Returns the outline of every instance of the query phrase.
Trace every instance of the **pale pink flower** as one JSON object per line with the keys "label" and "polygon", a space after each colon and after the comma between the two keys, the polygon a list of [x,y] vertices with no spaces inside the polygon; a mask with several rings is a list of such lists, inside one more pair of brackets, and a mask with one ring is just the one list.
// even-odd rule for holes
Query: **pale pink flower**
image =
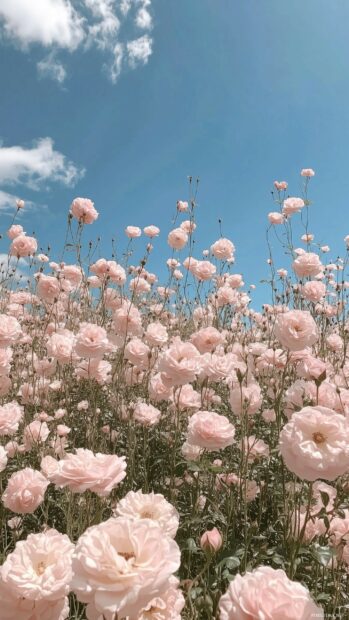
{"label": "pale pink flower", "polygon": [[116,615],[121,618],[128,616],[136,618],[138,613],[155,597],[162,594],[168,586],[170,577],[180,566],[180,552],[176,542],[164,534],[158,525],[149,519],[132,520],[120,517],[110,519],[98,525],[88,528],[78,541],[73,558],[73,575],[72,588],[79,600],[90,604],[108,620],[113,620]]}
{"label": "pale pink flower", "polygon": [[201,409],[201,397],[199,393],[195,390],[191,384],[185,384],[180,387],[173,395],[173,401],[179,410],[192,409]]}
{"label": "pale pink flower", "polygon": [[305,168],[301,170],[301,176],[309,178],[314,176],[315,174],[314,170],[311,168]]}
{"label": "pale pink flower", "polygon": [[166,328],[159,322],[153,322],[148,325],[144,335],[144,338],[150,346],[161,346],[167,343],[168,338],[168,334]]}
{"label": "pale pink flower", "polygon": [[126,227],[125,232],[126,236],[131,239],[134,238],[140,237],[142,232],[140,228],[136,226],[132,226],[130,225]]}
{"label": "pale pink flower", "polygon": [[203,535],[201,536],[200,541],[200,545],[203,550],[212,553],[217,553],[222,546],[223,542],[222,536],[218,529],[215,527],[210,530],[205,531]]}
{"label": "pale pink flower", "polygon": [[212,411],[198,411],[189,418],[187,441],[191,444],[196,445],[209,451],[221,450],[234,443],[235,427],[229,421],[227,417]]}
{"label": "pale pink flower", "polygon": [[55,277],[50,276],[43,274],[39,274],[37,285],[37,293],[40,298],[47,302],[52,303],[58,300],[59,296],[61,292],[61,288],[59,280]]}
{"label": "pale pink flower", "polygon": [[8,481],[7,487],[2,496],[2,500],[5,507],[14,512],[21,514],[25,514],[34,512],[44,499],[46,489],[49,483],[43,475],[39,472],[27,467],[12,474]]}
{"label": "pale pink flower", "polygon": [[247,455],[248,461],[252,462],[257,459],[263,458],[267,458],[269,455],[269,446],[261,439],[256,438],[254,435],[248,436],[250,437],[245,437],[242,443],[244,447],[245,452]]}
{"label": "pale pink flower", "polygon": [[[69,593],[72,570],[71,565],[74,546],[67,536],[53,529],[49,529],[42,533],[30,534],[27,539],[18,542],[13,552],[9,554],[0,569],[0,575],[2,583],[14,597],[34,602],[43,601],[51,602],[60,601]],[[53,617],[57,620],[61,617],[57,615]],[[38,618],[47,618],[44,614]],[[33,616],[29,615],[28,620]]]}
{"label": "pale pink flower", "polygon": [[193,267],[192,272],[197,279],[201,281],[205,281],[209,280],[213,277],[216,272],[216,267],[209,261],[197,261]]}
{"label": "pale pink flower", "polygon": [[0,444],[0,473],[5,470],[8,460],[8,455],[6,449],[2,446]]}
{"label": "pale pink flower", "polygon": [[130,519],[149,519],[153,520],[158,524],[165,535],[175,538],[179,525],[179,514],[175,507],[166,500],[162,494],[157,494],[153,492],[145,494],[140,490],[136,492],[131,491],[127,493],[125,497],[118,502],[115,509],[115,516],[124,517]]}
{"label": "pale pink flower", "polygon": [[283,224],[285,219],[283,214],[279,212],[270,212],[268,215],[269,222],[274,225]]}
{"label": "pale pink flower", "polygon": [[113,317],[113,323],[115,331],[119,335],[125,335],[137,336],[141,335],[142,331],[142,325],[141,316],[139,310],[134,306],[125,305],[115,311]]}
{"label": "pale pink flower", "polygon": [[316,605],[308,590],[301,584],[290,580],[282,569],[274,569],[269,566],[261,566],[251,572],[247,572],[244,576],[238,575],[231,581],[227,591],[219,600],[220,620],[303,620],[324,619],[324,614],[321,608]]}
{"label": "pale pink flower", "polygon": [[215,242],[210,248],[212,253],[214,257],[220,260],[226,260],[232,257],[235,251],[235,247],[233,243],[228,239],[224,238],[221,238]]}
{"label": "pale pink flower", "polygon": [[64,458],[58,461],[48,456],[42,459],[41,466],[42,470],[49,480],[61,489],[67,487],[74,493],[82,493],[89,490],[102,497],[108,496],[112,490],[119,485],[126,475],[126,458],[113,455],[99,453],[95,454],[88,449],[78,448],[75,454],[66,454]]}
{"label": "pale pink flower", "polygon": [[323,266],[318,255],[314,253],[310,252],[308,253],[304,252],[297,257],[292,264],[292,267],[297,276],[301,278],[309,276],[313,277],[319,275],[323,270]]}
{"label": "pale pink flower", "polygon": [[18,431],[19,425],[23,418],[23,409],[15,400],[0,406],[0,436],[13,435]]}
{"label": "pale pink flower", "polygon": [[322,282],[316,280],[314,281],[312,280],[307,282],[302,286],[301,290],[302,296],[306,299],[315,303],[321,301],[325,297],[326,293],[326,285]]}
{"label": "pale pink flower", "polygon": [[48,339],[47,344],[47,351],[49,355],[55,358],[59,362],[64,364],[69,363],[74,359],[74,348],[75,336],[70,330],[65,329],[52,334]]}
{"label": "pale pink flower", "polygon": [[274,181],[274,187],[279,191],[284,191],[287,189],[288,185],[289,184],[285,181],[280,181],[282,182],[276,181]]}
{"label": "pale pink flower", "polygon": [[182,446],[181,451],[182,456],[187,460],[191,461],[195,461],[199,459],[205,450],[199,446],[195,445],[192,444],[187,441],[185,441]]}
{"label": "pale pink flower", "polygon": [[97,219],[99,214],[94,207],[94,203],[90,199],[77,197],[79,198],[75,198],[71,205],[71,212],[74,217],[80,222],[86,224],[91,224]]}
{"label": "pale pink flower", "polygon": [[313,345],[318,339],[318,330],[315,322],[310,313],[306,311],[296,310],[292,310],[278,315],[275,325],[275,336],[283,346],[292,351],[297,351]]}
{"label": "pale pink flower", "polygon": [[348,420],[342,415],[328,408],[320,406],[306,407],[300,411],[293,414],[290,420],[281,431],[279,439],[279,448],[287,467],[301,479],[313,481],[319,478],[332,481],[349,471],[349,429]]}
{"label": "pale pink flower", "polygon": [[188,203],[189,202],[185,201],[178,200],[177,203],[177,207],[178,211],[183,212],[184,212],[188,210]]}
{"label": "pale pink flower", "polygon": [[23,434],[24,443],[26,450],[30,450],[34,446],[45,443],[45,442],[49,435],[50,431],[46,422],[38,419],[25,426]]}
{"label": "pale pink flower", "polygon": [[188,241],[188,234],[181,228],[176,228],[171,231],[168,235],[168,239],[167,240],[170,247],[177,250],[184,248],[184,247]]}
{"label": "pale pink flower", "polygon": [[12,240],[19,236],[20,235],[25,235],[24,231],[22,226],[17,224],[18,225],[14,224],[8,229],[7,234],[7,236]]}
{"label": "pale pink flower", "polygon": [[0,347],[3,348],[10,346],[16,343],[19,339],[22,334],[21,326],[17,319],[13,317],[6,314],[0,314]]}
{"label": "pale pink flower", "polygon": [[133,419],[137,422],[144,426],[150,427],[155,425],[159,423],[161,416],[161,411],[152,405],[144,402],[139,401],[136,405],[133,412]]}
{"label": "pale pink flower", "polygon": [[37,250],[37,242],[35,238],[27,236],[24,234],[20,234],[14,238],[10,246],[10,255],[18,258],[32,256]]}
{"label": "pale pink flower", "polygon": [[84,360],[79,363],[75,370],[75,375],[80,378],[87,379],[93,379],[97,381],[100,385],[103,385],[111,382],[111,375],[112,367],[110,362],[106,360],[102,360],[97,358],[91,358],[93,359]]}
{"label": "pale pink flower", "polygon": [[193,381],[199,369],[200,352],[191,343],[176,341],[161,355],[159,362],[159,371],[163,373],[165,379],[170,381],[171,385],[182,385]]}
{"label": "pale pink flower", "polygon": [[110,350],[110,346],[106,331],[104,328],[92,323],[83,323],[80,328],[77,334],[75,344],[75,351],[78,356],[89,358],[102,358],[105,353]]}
{"label": "pale pink flower", "polygon": [[157,226],[151,225],[149,225],[143,229],[144,234],[149,237],[152,238],[153,238],[159,235],[160,231],[160,230]]}
{"label": "pale pink flower", "polygon": [[195,346],[201,354],[213,351],[218,345],[222,343],[223,337],[221,333],[215,328],[210,326],[210,327],[203,328],[192,335],[191,341]]}
{"label": "pale pink flower", "polygon": [[284,201],[282,211],[285,216],[289,216],[295,213],[298,213],[305,205],[304,200],[300,198],[296,197],[289,197]]}
{"label": "pale pink flower", "polygon": [[137,367],[144,369],[149,368],[151,358],[150,349],[144,342],[138,338],[132,338],[127,344],[124,350],[124,357]]}
{"label": "pale pink flower", "polygon": [[253,415],[258,412],[262,404],[262,396],[260,386],[256,383],[252,383],[247,386],[238,387],[231,389],[229,399],[232,411],[236,415],[241,416],[244,412],[249,415]]}
{"label": "pale pink flower", "polygon": [[185,600],[183,595],[178,586],[180,581],[174,577],[170,577],[169,582],[169,586],[165,592],[151,600],[139,613],[136,620],[182,620],[181,612],[185,605]]}

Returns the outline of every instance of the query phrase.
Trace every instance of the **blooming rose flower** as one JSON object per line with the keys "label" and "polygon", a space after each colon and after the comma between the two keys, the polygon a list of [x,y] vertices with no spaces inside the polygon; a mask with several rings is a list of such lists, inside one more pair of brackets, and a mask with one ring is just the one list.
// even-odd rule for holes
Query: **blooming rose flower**
{"label": "blooming rose flower", "polygon": [[213,451],[223,449],[234,443],[235,427],[229,422],[228,418],[211,411],[198,411],[189,418],[187,442],[205,449],[209,451]]}
{"label": "blooming rose flower", "polygon": [[282,224],[285,220],[284,216],[282,213],[276,212],[270,212],[268,215],[269,222],[274,225]]}
{"label": "blooming rose flower", "polygon": [[124,355],[125,359],[129,360],[131,363],[139,368],[145,369],[149,368],[150,360],[151,356],[149,347],[143,342],[138,338],[134,338],[129,341],[125,347],[124,351]]}
{"label": "blooming rose flower", "polygon": [[212,278],[216,271],[216,267],[209,261],[196,261],[193,267],[192,272],[197,279],[201,281],[206,281]]}
{"label": "blooming rose flower", "polygon": [[311,315],[308,311],[292,310],[278,315],[275,325],[275,335],[282,345],[292,351],[297,351],[313,345],[318,339],[318,330],[315,322]]}
{"label": "blooming rose flower", "polygon": [[157,227],[153,225],[150,225],[146,227],[142,230],[144,231],[145,235],[151,238],[158,236],[160,232],[160,229]]}
{"label": "blooming rose flower", "polygon": [[158,524],[163,532],[168,536],[175,539],[179,524],[179,514],[175,507],[166,500],[162,494],[152,492],[145,494],[140,490],[136,492],[131,491],[126,494],[125,497],[118,502],[115,509],[115,516],[124,517],[130,519],[152,519]]}
{"label": "blooming rose flower", "polygon": [[150,346],[161,346],[167,343],[168,338],[168,334],[166,328],[159,322],[153,322],[148,325],[145,333],[144,338]]}
{"label": "blooming rose flower", "polygon": [[288,216],[301,211],[301,210],[305,205],[304,200],[300,198],[296,197],[289,197],[284,201],[282,211],[284,215]]}
{"label": "blooming rose flower", "polygon": [[69,607],[68,596],[55,601],[43,599],[35,601],[28,599],[24,599],[21,597],[16,597],[13,592],[11,585],[4,583],[0,580],[1,619],[2,620],[66,620],[69,615]]}
{"label": "blooming rose flower", "polygon": [[274,181],[274,185],[277,190],[280,191],[282,190],[283,191],[287,189],[288,185],[289,184],[285,181],[280,181],[282,182],[276,181]]}
{"label": "blooming rose flower", "polygon": [[304,284],[301,289],[302,296],[306,299],[315,303],[321,301],[325,297],[326,293],[326,285],[322,282],[314,280],[316,281],[309,281]]}
{"label": "blooming rose flower", "polygon": [[301,584],[290,580],[282,569],[274,569],[268,566],[261,566],[251,572],[247,572],[244,576],[238,575],[232,580],[226,593],[219,600],[220,620],[263,620],[303,620],[324,619],[324,614],[321,608],[316,605],[308,590]]}
{"label": "blooming rose flower", "polygon": [[310,276],[312,277],[316,276],[322,272],[323,266],[318,255],[314,253],[309,252],[309,253],[304,252],[297,257],[292,264],[292,267],[294,271],[299,278]]}
{"label": "blooming rose flower", "polygon": [[256,383],[252,383],[247,386],[238,387],[231,389],[229,401],[234,414],[241,416],[244,411],[249,415],[252,415],[258,412],[262,404],[262,396],[260,386]]}
{"label": "blooming rose flower", "polygon": [[18,236],[22,234],[26,235],[25,234],[22,226],[20,225],[13,224],[8,230],[7,232],[7,236],[12,240],[16,238]]}
{"label": "blooming rose flower", "polygon": [[164,534],[158,525],[149,519],[132,520],[120,517],[110,519],[95,526],[88,528],[78,541],[73,558],[73,575],[72,588],[79,600],[90,604],[108,620],[113,620],[116,615],[121,618],[128,616],[136,619],[138,613],[154,598],[162,594],[169,587],[169,579],[180,566],[180,552],[176,542]]}
{"label": "blooming rose flower", "polygon": [[37,242],[35,238],[27,236],[24,234],[20,234],[14,238],[10,246],[10,255],[18,258],[32,256],[37,250]]}
{"label": "blooming rose flower", "polygon": [[188,342],[176,341],[161,355],[159,362],[159,371],[163,374],[166,381],[169,380],[172,385],[182,385],[186,383],[189,383],[194,380],[199,368],[200,353],[195,346]]}
{"label": "blooming rose flower", "polygon": [[6,314],[0,314],[0,347],[4,348],[12,345],[16,343],[20,337],[22,333],[21,327],[17,319],[13,317]]}
{"label": "blooming rose flower", "polygon": [[168,235],[168,243],[171,248],[178,250],[182,249],[186,244],[188,241],[188,234],[181,228],[176,228],[171,231]]}
{"label": "blooming rose flower", "polygon": [[313,177],[315,174],[314,170],[310,168],[306,168],[301,170],[301,176],[311,178],[309,177]]}
{"label": "blooming rose flower", "polygon": [[101,497],[105,497],[126,477],[126,458],[108,454],[94,453],[87,449],[80,448],[76,450],[76,454],[66,454],[64,458],[58,461],[49,456],[43,458],[41,462],[41,469],[50,482],[54,483],[57,487],[62,488],[68,487],[74,493],[82,493],[87,490],[94,492]]}
{"label": "blooming rose flower", "polygon": [[141,232],[142,232],[140,228],[136,226],[132,226],[130,225],[126,227],[125,232],[126,236],[129,238],[136,238],[141,236]]}
{"label": "blooming rose flower", "polygon": [[221,238],[214,243],[211,247],[211,252],[216,259],[222,260],[226,260],[232,257],[235,251],[235,246],[230,240],[225,238]]}
{"label": "blooming rose flower", "polygon": [[42,474],[39,472],[27,467],[12,474],[8,481],[7,487],[2,496],[2,500],[5,507],[14,512],[21,514],[25,514],[34,512],[44,499],[46,489],[49,484]]}
{"label": "blooming rose flower", "polygon": [[192,335],[191,340],[200,353],[204,353],[211,352],[223,341],[223,337],[221,333],[216,328],[209,326],[210,327],[203,328]]}
{"label": "blooming rose flower", "polygon": [[80,328],[79,332],[77,334],[75,344],[75,351],[78,356],[90,358],[102,358],[105,353],[110,350],[110,346],[106,331],[104,328],[92,323],[83,323]]}
{"label": "blooming rose flower", "polygon": [[75,340],[75,335],[69,330],[65,329],[52,334],[47,341],[47,351],[49,355],[57,359],[61,364],[70,363],[74,359],[75,353],[73,352]]}
{"label": "blooming rose flower", "polygon": [[23,409],[15,400],[0,406],[0,436],[12,435],[16,433],[18,429],[19,425],[23,418]]}
{"label": "blooming rose flower", "polygon": [[293,414],[290,420],[281,431],[279,439],[279,448],[288,469],[302,479],[312,481],[320,478],[331,481],[349,471],[349,421],[342,415],[326,407],[316,406],[314,407],[306,407]]}
{"label": "blooming rose flower", "polygon": [[157,424],[160,420],[161,416],[161,411],[152,405],[144,402],[139,401],[136,405],[133,412],[133,419],[144,426],[153,426]]}
{"label": "blooming rose flower", "polygon": [[40,298],[49,303],[52,303],[58,299],[61,292],[61,288],[60,283],[57,277],[48,276],[44,274],[39,274],[37,286],[37,293]]}
{"label": "blooming rose flower", "polygon": [[49,435],[50,431],[46,422],[38,419],[30,423],[29,425],[25,426],[23,436],[25,448],[29,450],[34,446],[45,442]]}
{"label": "blooming rose flower", "polygon": [[90,199],[78,197],[74,199],[71,205],[71,212],[74,217],[80,222],[87,224],[91,224],[97,219],[99,214],[94,207],[94,203]]}
{"label": "blooming rose flower", "polygon": [[177,207],[178,211],[183,212],[187,211],[188,209],[188,202],[186,201],[179,201],[181,200],[177,201]]}

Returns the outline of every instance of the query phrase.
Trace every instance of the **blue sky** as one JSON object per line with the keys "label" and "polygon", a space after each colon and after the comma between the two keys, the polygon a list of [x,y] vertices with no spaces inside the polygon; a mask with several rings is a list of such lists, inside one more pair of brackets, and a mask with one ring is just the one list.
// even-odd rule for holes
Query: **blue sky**
{"label": "blue sky", "polygon": [[[74,196],[90,196],[100,214],[98,221],[87,230],[86,239],[101,236],[101,254],[109,257],[111,236],[124,243],[123,230],[127,224],[143,226],[152,223],[162,228],[152,265],[155,271],[160,255],[169,256],[166,241],[177,199],[187,199],[187,175],[200,176],[198,203],[197,255],[219,237],[218,218],[222,219],[223,234],[233,240],[237,248],[236,271],[244,274],[246,283],[256,283],[267,274],[265,232],[268,211],[274,210],[270,194],[273,180],[288,180],[290,195],[299,195],[299,170],[304,167],[313,167],[317,173],[312,182],[311,230],[319,243],[329,243],[332,257],[343,250],[343,236],[349,233],[347,219],[349,184],[349,40],[347,32],[349,3],[344,0],[198,0],[37,0],[42,17],[30,14],[34,4],[29,0],[0,0],[1,45],[0,148],[0,199],[3,233],[10,219],[10,194],[34,203],[21,218],[28,233],[35,231],[42,247],[63,244],[67,211]],[[277,267],[288,266],[277,254]],[[258,287],[256,297],[268,294]]]}

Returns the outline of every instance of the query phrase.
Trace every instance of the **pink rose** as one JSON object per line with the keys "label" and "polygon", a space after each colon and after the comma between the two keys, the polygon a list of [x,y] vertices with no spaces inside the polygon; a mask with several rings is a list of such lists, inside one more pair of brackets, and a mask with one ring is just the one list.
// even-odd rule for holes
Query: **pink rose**
{"label": "pink rose", "polygon": [[320,301],[325,297],[326,293],[326,285],[322,282],[316,280],[312,280],[307,282],[302,286],[301,291],[303,297],[309,301],[316,303]]}
{"label": "pink rose", "polygon": [[26,236],[25,234],[20,234],[14,238],[11,244],[10,249],[10,255],[18,258],[23,257],[27,257],[33,255],[37,250],[37,242],[35,238]]}
{"label": "pink rose", "polygon": [[226,593],[221,597],[219,602],[220,620],[250,620],[254,619],[277,620],[301,620],[324,619],[323,610],[315,604],[309,592],[302,584],[291,581],[282,569],[274,569],[268,566],[261,566],[251,572],[247,572],[244,576],[238,575],[232,580]]}
{"label": "pink rose", "polygon": [[171,538],[166,536],[154,521],[147,519],[133,520],[120,517],[110,519],[87,529],[78,541],[73,558],[73,575],[72,588],[79,600],[90,604],[107,620],[112,620],[117,616],[121,618],[128,616],[136,618],[141,609],[147,605],[151,599],[160,595],[168,586],[170,577],[180,566],[180,553],[177,543]]}
{"label": "pink rose", "polygon": [[125,457],[119,457],[115,455],[103,454],[99,453],[95,454],[88,449],[78,448],[75,454],[66,454],[64,458],[58,461],[48,456],[43,459],[41,463],[41,468],[49,480],[61,489],[67,487],[74,493],[82,493],[89,490],[95,493],[101,497],[107,497],[111,492],[126,476],[126,461]]}
{"label": "pink rose", "polygon": [[284,202],[282,211],[285,216],[289,216],[300,211],[305,205],[303,199],[296,197],[288,197]]}
{"label": "pink rose", "polygon": [[21,326],[15,317],[9,316],[5,314],[0,314],[0,347],[4,348],[12,345],[16,343],[19,339],[22,334]]}
{"label": "pink rose", "polygon": [[140,490],[136,492],[130,491],[117,504],[115,510],[115,516],[123,517],[129,519],[135,520],[140,519],[151,519],[160,527],[164,534],[172,538],[175,538],[179,525],[179,514],[175,507],[165,499],[163,495],[153,492],[145,494]]}
{"label": "pink rose", "polygon": [[8,235],[9,239],[13,240],[20,235],[25,235],[24,231],[22,226],[20,225],[13,224],[8,230],[7,233],[7,237]]}
{"label": "pink rose", "polygon": [[201,536],[200,541],[200,545],[203,550],[212,553],[217,553],[222,546],[223,542],[222,537],[218,529],[215,527],[210,530],[208,530]]}
{"label": "pink rose", "polygon": [[319,478],[332,481],[349,471],[349,422],[343,415],[325,407],[316,406],[314,407],[306,407],[293,414],[290,420],[281,431],[279,439],[279,448],[287,467],[301,479],[313,481]]}
{"label": "pink rose", "polygon": [[278,212],[270,212],[268,215],[269,222],[274,225],[276,225],[284,223],[285,219],[283,214]]}
{"label": "pink rose", "polygon": [[149,237],[152,238],[153,238],[159,235],[160,231],[161,230],[157,227],[153,225],[149,225],[143,229],[144,234]]}
{"label": "pink rose", "polygon": [[76,354],[81,357],[92,358],[102,358],[105,353],[110,350],[110,344],[108,340],[107,334],[104,328],[92,323],[83,323],[80,328],[76,336],[75,349]]}
{"label": "pink rose", "polygon": [[277,318],[275,325],[275,335],[282,345],[292,351],[297,351],[313,345],[318,339],[318,330],[315,322],[311,315],[308,311],[292,310],[281,314]]}
{"label": "pink rose", "polygon": [[125,232],[126,236],[129,238],[136,238],[141,236],[141,229],[138,227],[129,225],[129,226],[126,227]]}
{"label": "pink rose", "polygon": [[292,264],[292,267],[296,274],[300,278],[309,276],[314,277],[321,273],[323,269],[323,266],[320,260],[318,255],[314,253],[308,253],[304,252],[298,256]]}
{"label": "pink rose", "polygon": [[199,364],[200,354],[194,345],[176,340],[161,356],[159,362],[159,370],[164,375],[163,380],[169,381],[170,385],[181,385],[187,383],[189,383],[194,380],[199,369]]}
{"label": "pink rose", "polygon": [[216,328],[212,327],[206,327],[208,328],[203,328],[192,335],[191,340],[200,353],[212,352],[218,345],[222,343],[223,339],[222,335]]}
{"label": "pink rose", "polygon": [[260,386],[256,383],[252,383],[247,386],[238,387],[231,389],[229,399],[232,411],[236,415],[241,416],[244,412],[250,415],[252,415],[258,412],[262,404],[262,396]]}
{"label": "pink rose", "polygon": [[27,467],[12,474],[8,481],[6,489],[2,496],[2,500],[5,507],[14,512],[21,514],[33,513],[36,509],[43,501],[46,489],[49,483],[43,475],[39,472]]}
{"label": "pink rose", "polygon": [[306,168],[301,170],[301,176],[309,178],[314,176],[315,174],[314,170],[310,168]]}
{"label": "pink rose", "polygon": [[225,238],[221,238],[214,243],[211,247],[211,252],[216,259],[222,260],[226,260],[230,258],[234,255],[235,250],[235,246],[230,240]]}
{"label": "pink rose", "polygon": [[138,402],[134,409],[133,415],[133,419],[137,422],[147,427],[156,425],[160,421],[161,415],[161,411],[152,405],[151,404],[147,404],[143,402]]}
{"label": "pink rose", "polygon": [[0,406],[0,436],[13,435],[18,431],[19,424],[23,418],[23,409],[17,402],[13,401]]}
{"label": "pink rose", "polygon": [[184,247],[188,241],[188,234],[181,228],[176,228],[171,231],[168,235],[168,239],[167,239],[169,246],[173,249],[179,250],[183,248],[185,248]]}
{"label": "pink rose", "polygon": [[198,411],[189,418],[187,441],[191,444],[195,445],[210,451],[221,450],[234,443],[235,427],[229,421],[227,417],[218,414],[212,411]]}
{"label": "pink rose", "polygon": [[74,217],[80,222],[86,224],[90,224],[94,222],[98,217],[98,213],[94,207],[94,203],[90,199],[78,197],[74,199],[71,205],[71,212]]}

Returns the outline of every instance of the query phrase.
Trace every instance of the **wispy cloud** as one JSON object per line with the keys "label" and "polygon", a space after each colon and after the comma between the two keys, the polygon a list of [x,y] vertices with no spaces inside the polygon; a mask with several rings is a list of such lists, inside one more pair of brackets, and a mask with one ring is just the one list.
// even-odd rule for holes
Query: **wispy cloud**
{"label": "wispy cloud", "polygon": [[56,60],[55,53],[51,52],[48,56],[38,63],[37,66],[38,72],[40,77],[45,78],[49,78],[61,84],[63,83],[65,79],[67,74],[65,68],[61,62]]}
{"label": "wispy cloud", "polygon": [[[95,48],[105,55],[104,65],[112,82],[115,82],[123,70],[134,69],[138,66],[146,64],[153,51],[153,39],[149,34],[154,26],[151,11],[151,0],[0,0],[0,32],[3,38],[18,45],[25,51],[33,44],[38,44],[49,50],[49,54],[42,59],[37,65],[39,76],[52,79],[62,84],[66,78],[67,72],[58,55],[61,49],[73,52],[79,49],[86,51]],[[139,30],[144,32],[144,36],[139,36]]]}
{"label": "wispy cloud", "polygon": [[54,143],[51,138],[48,137],[37,140],[30,149],[22,146],[0,146],[0,182],[4,185],[23,184],[33,189],[38,189],[43,182],[58,182],[68,186],[74,185],[84,174],[84,170],[77,167],[74,163],[70,161],[61,153],[54,149]]}

